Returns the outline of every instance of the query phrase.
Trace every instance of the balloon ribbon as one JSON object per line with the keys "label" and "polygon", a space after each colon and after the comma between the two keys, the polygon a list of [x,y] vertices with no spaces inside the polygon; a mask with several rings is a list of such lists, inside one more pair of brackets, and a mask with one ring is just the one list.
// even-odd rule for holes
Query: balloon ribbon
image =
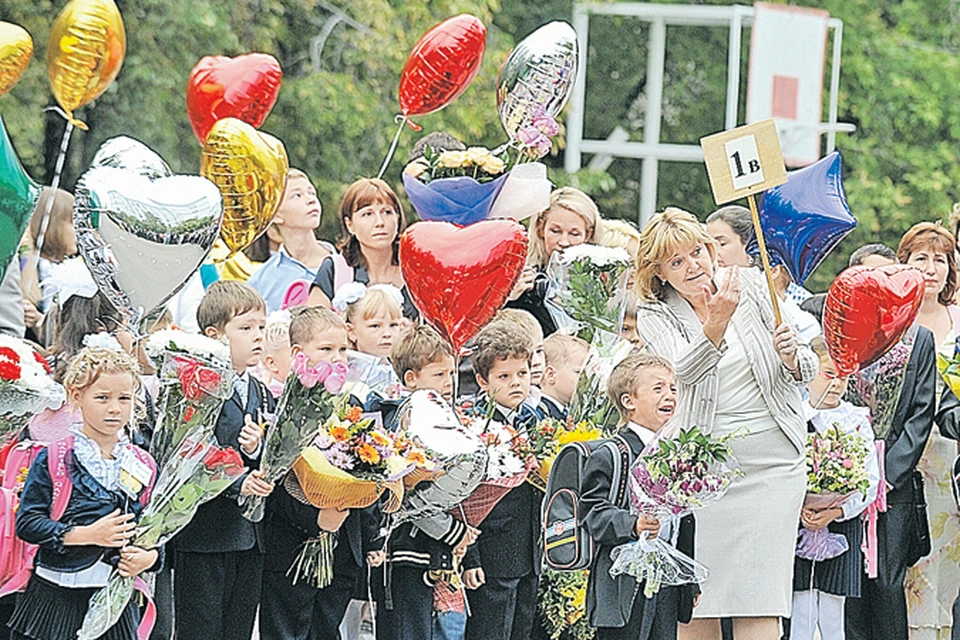
{"label": "balloon ribbon", "polygon": [[67,114],[57,107],[51,107],[45,110],[55,111],[65,118],[67,122],[55,165],[55,169],[51,184],[52,191],[47,199],[40,229],[35,244],[35,251],[38,260],[42,250],[56,193],[60,183],[62,172],[69,143],[74,126],[77,121],[67,116]]}
{"label": "balloon ribbon", "polygon": [[387,168],[395,153],[398,144],[399,138],[406,124],[415,131],[419,131],[423,128],[411,121],[407,117],[399,114],[394,120],[399,123],[398,129],[393,139],[389,149],[377,176],[378,180],[382,178]]}

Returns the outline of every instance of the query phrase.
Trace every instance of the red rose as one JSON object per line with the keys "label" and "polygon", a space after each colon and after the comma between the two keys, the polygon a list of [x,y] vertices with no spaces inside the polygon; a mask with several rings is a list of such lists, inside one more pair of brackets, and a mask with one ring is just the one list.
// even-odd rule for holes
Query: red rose
{"label": "red rose", "polygon": [[193,405],[188,406],[183,416],[184,422],[189,422],[195,414],[195,409]]}
{"label": "red rose", "polygon": [[201,400],[204,395],[212,395],[214,390],[220,385],[221,377],[219,373],[202,365],[199,361],[184,357],[178,356],[174,360],[176,368],[176,374],[181,384],[182,391],[186,399],[196,402]]}
{"label": "red rose", "polygon": [[9,380],[7,381],[15,382],[19,380],[21,376],[21,369],[20,365],[14,363],[6,360],[0,360],[0,379]]}
{"label": "red rose", "polygon": [[230,477],[240,475],[244,470],[244,464],[240,455],[235,449],[228,447],[220,448],[212,447],[210,451],[204,456],[203,463],[207,469],[213,472],[221,471]]}

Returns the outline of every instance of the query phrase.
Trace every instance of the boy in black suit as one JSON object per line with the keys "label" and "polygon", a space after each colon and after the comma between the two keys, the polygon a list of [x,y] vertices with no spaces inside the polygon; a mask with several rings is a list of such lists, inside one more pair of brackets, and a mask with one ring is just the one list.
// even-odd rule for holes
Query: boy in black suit
{"label": "boy in black suit", "polygon": [[224,403],[215,430],[218,445],[236,448],[251,471],[243,475],[221,495],[201,506],[192,521],[175,539],[176,548],[174,597],[176,636],[181,640],[229,640],[251,637],[260,597],[260,586],[263,564],[257,527],[243,516],[239,497],[254,495],[265,497],[274,489],[256,469],[260,458],[262,430],[258,423],[260,414],[274,411],[274,400],[264,385],[246,372],[260,361],[265,320],[265,306],[261,297],[248,285],[234,281],[219,281],[210,286],[197,310],[198,323],[208,337],[227,341],[230,345],[231,363],[237,375],[233,396]]}
{"label": "boy in black suit", "polygon": [[[635,578],[622,574],[614,578],[610,574],[612,548],[637,540],[642,536],[677,540],[677,546],[688,555],[693,556],[693,518],[689,516],[678,523],[668,521],[661,524],[657,519],[631,513],[627,491],[616,505],[610,499],[614,462],[610,448],[601,446],[587,461],[582,487],[582,502],[585,526],[597,545],[590,571],[587,592],[587,614],[599,640],[676,640],[678,631],[678,617],[688,622],[698,590],[695,584],[678,587],[663,586],[652,598],[646,598]],[[608,385],[608,393],[618,409],[625,425],[616,438],[629,447],[628,458],[631,465],[673,415],[677,400],[675,379],[671,365],[660,357],[643,354],[627,357],[612,371]]]}
{"label": "boy in black suit", "polygon": [[[402,524],[390,533],[387,543],[387,561],[372,573],[371,583],[377,604],[377,640],[421,640],[439,636],[439,629],[459,628],[461,638],[466,617],[460,612],[443,612],[435,618],[433,608],[435,590],[448,588],[434,585],[436,572],[454,570],[454,557],[463,557],[467,547],[475,541],[478,531],[445,512],[437,515]],[[434,390],[446,401],[451,403],[456,366],[452,347],[430,326],[418,326],[392,348],[391,361],[399,378],[408,391]],[[396,420],[391,420],[392,426],[397,427]]]}
{"label": "boy in black suit", "polygon": [[[376,508],[342,510],[316,508],[307,502],[291,471],[267,502],[267,513],[264,520],[264,541],[266,561],[263,573],[263,599],[260,616],[260,636],[262,640],[302,640],[339,637],[339,628],[350,601],[365,578],[366,554],[376,533],[378,516]],[[310,367],[322,362],[347,364],[347,327],[340,317],[326,308],[315,306],[293,310],[289,332],[292,356],[303,353]],[[319,589],[292,568],[303,545],[308,540],[320,536],[322,532],[335,535],[332,583]]]}
{"label": "boy in black suit", "polygon": [[[541,563],[540,534],[540,510],[543,494],[529,483],[523,482],[505,495],[483,521],[477,543],[468,550],[464,560],[464,582],[468,589],[476,590],[469,598],[471,616],[466,627],[466,640],[526,640],[530,637],[534,619],[537,587]],[[533,344],[526,332],[512,321],[495,321],[480,331],[476,338],[473,361],[477,382],[483,392],[477,403],[476,411],[482,416],[492,409],[493,420],[510,425],[521,432],[535,425],[537,417],[524,403],[530,388],[530,366]]]}
{"label": "boy in black suit", "polygon": [[544,343],[546,365],[541,386],[542,394],[537,411],[539,419],[550,418],[564,422],[567,420],[568,406],[575,392],[578,379],[589,351],[589,345],[582,339],[572,336],[556,333],[547,338]]}

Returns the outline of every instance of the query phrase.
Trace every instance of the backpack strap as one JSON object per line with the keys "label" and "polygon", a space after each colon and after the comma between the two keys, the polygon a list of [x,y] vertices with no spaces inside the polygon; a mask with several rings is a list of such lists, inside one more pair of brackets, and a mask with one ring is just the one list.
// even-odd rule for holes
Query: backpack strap
{"label": "backpack strap", "polygon": [[611,477],[611,481],[609,499],[612,504],[619,506],[625,498],[627,489],[629,475],[625,470],[629,469],[630,461],[630,449],[628,443],[620,436],[618,435],[604,443],[604,446],[610,448],[613,455],[613,472]]}

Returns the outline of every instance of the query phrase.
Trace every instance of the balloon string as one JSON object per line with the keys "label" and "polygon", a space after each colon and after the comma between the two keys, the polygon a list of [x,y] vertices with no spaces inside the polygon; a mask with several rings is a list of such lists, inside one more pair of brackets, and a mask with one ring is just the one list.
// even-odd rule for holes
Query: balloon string
{"label": "balloon string", "polygon": [[46,109],[56,111],[65,117],[67,121],[66,129],[63,135],[57,159],[55,165],[55,169],[51,184],[51,191],[47,200],[40,228],[35,244],[35,252],[39,259],[44,243],[50,220],[51,213],[57,190],[59,186],[65,161],[68,146],[74,126],[74,120],[70,118],[61,110],[55,107]]}
{"label": "balloon string", "polygon": [[399,138],[407,122],[407,118],[404,116],[398,116],[397,120],[399,121],[399,127],[386,156],[377,176],[378,179],[382,178],[387,168],[395,153],[398,144]]}

